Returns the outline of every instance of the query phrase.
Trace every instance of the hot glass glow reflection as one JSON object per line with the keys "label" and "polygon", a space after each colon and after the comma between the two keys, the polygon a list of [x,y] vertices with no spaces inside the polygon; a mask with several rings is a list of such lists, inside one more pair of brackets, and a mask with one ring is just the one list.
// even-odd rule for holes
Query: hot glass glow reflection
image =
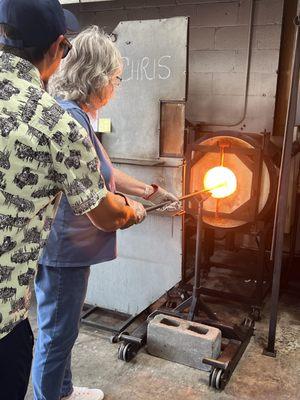
{"label": "hot glass glow reflection", "polygon": [[228,168],[222,166],[218,166],[208,170],[204,177],[204,188],[209,191],[210,191],[213,198],[217,198],[219,199],[224,198],[229,196],[235,192],[237,187],[237,180],[235,174]]}

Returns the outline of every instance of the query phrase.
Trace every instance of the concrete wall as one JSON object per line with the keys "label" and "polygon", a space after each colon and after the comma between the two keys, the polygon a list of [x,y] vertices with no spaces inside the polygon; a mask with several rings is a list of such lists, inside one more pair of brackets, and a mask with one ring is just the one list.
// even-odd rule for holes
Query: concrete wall
{"label": "concrete wall", "polygon": [[[276,89],[283,0],[254,0],[253,34],[250,75],[249,94],[248,92],[246,118],[242,118],[243,114],[247,57],[249,15],[251,0],[232,1],[200,0],[154,0],[150,1],[140,0],[115,0],[117,1],[92,2],[66,6],[78,16],[83,26],[91,24],[96,24],[111,32],[120,20],[127,20],[162,18],[183,15],[190,16],[189,91],[187,109],[187,118],[193,122],[202,122],[203,130],[208,129],[217,130],[227,126],[236,125],[230,129],[250,131],[271,131],[273,126],[274,106]],[[207,127],[206,125],[220,125]],[[235,124],[242,119],[241,123]]]}

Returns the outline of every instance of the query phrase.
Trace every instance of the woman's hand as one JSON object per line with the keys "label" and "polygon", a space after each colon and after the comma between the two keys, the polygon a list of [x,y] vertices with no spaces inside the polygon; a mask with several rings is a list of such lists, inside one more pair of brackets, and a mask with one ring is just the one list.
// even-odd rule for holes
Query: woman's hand
{"label": "woman's hand", "polygon": [[153,184],[152,186],[153,188],[153,193],[146,197],[148,198],[145,198],[155,204],[159,204],[164,202],[169,201],[173,203],[176,202],[178,202],[178,198],[173,194],[167,191],[159,186]]}

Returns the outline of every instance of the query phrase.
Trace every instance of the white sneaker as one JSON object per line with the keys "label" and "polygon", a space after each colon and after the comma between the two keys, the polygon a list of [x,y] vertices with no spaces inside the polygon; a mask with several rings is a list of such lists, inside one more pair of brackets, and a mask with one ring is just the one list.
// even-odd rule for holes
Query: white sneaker
{"label": "white sneaker", "polygon": [[84,387],[77,387],[73,386],[73,392],[69,396],[61,398],[61,400],[102,400],[104,397],[104,393],[99,389],[91,389]]}

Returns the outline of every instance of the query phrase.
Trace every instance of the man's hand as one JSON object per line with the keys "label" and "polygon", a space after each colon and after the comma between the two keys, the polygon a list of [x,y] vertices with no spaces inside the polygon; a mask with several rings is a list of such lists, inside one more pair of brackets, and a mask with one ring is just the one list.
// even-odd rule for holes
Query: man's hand
{"label": "man's hand", "polygon": [[110,232],[119,229],[124,229],[130,226],[141,222],[145,215],[145,210],[142,210],[138,205],[139,203],[131,201],[132,206],[129,205],[128,199],[124,196],[108,192],[98,205],[97,207],[90,211],[86,214],[95,227],[101,230]]}
{"label": "man's hand", "polygon": [[135,211],[136,217],[136,224],[138,224],[140,223],[145,219],[146,215],[146,211],[143,205],[140,203],[127,197],[128,205]]}

